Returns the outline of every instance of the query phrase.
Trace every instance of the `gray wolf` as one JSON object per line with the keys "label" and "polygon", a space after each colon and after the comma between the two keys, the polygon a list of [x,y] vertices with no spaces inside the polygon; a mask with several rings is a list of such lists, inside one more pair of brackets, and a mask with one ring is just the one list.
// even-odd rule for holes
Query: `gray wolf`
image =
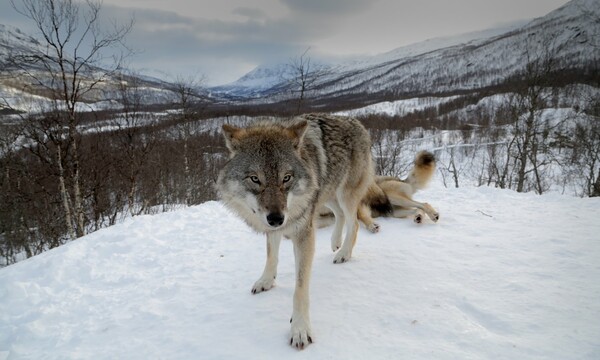
{"label": "gray wolf", "polygon": [[[350,259],[356,240],[359,225],[356,216],[360,202],[373,180],[373,173],[369,134],[359,121],[354,119],[322,114],[311,114],[285,121],[260,121],[248,128],[239,128],[229,125],[223,125],[223,132],[230,157],[221,171],[217,180],[217,188],[224,204],[236,213],[255,231],[266,234],[267,252],[266,264],[262,275],[252,287],[252,293],[256,294],[272,288],[277,274],[278,252],[283,235],[293,241],[296,266],[296,280],[292,311],[290,344],[300,350],[313,341],[309,315],[309,284],[315,244],[314,223],[317,209],[326,206],[335,214],[335,226],[331,240],[333,251],[339,250],[334,258],[334,263],[343,263]],[[342,233],[345,225],[346,234],[342,246]]]}
{"label": "gray wolf", "polygon": [[[387,176],[376,176],[362,200],[357,213],[357,217],[370,232],[377,233],[381,227],[372,219],[378,217],[394,217],[399,218],[412,217],[416,223],[422,223],[425,215],[435,222],[439,221],[439,214],[430,204],[413,201],[412,197],[417,191],[426,187],[435,172],[436,164],[434,155],[430,152],[422,151],[416,155],[413,167],[405,179]],[[320,212],[319,227],[326,226],[332,222],[333,213],[325,210]]]}

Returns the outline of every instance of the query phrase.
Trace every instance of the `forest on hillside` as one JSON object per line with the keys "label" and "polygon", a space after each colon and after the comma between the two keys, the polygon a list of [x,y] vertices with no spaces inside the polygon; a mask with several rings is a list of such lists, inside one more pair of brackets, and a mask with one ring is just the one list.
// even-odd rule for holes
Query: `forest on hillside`
{"label": "forest on hillside", "polygon": [[[227,155],[219,130],[223,123],[245,125],[258,116],[285,118],[304,112],[346,110],[370,103],[369,96],[330,98],[326,105],[307,79],[314,75],[300,62],[293,63],[297,71],[292,91],[284,101],[268,104],[210,103],[200,81],[182,78],[171,86],[175,97],[167,110],[150,107],[143,100],[145,86],[131,77],[122,77],[126,70],[119,58],[109,67],[98,68],[105,50],[119,44],[134,24],[116,27],[112,33],[93,32],[95,16],[85,26],[92,30],[81,35],[75,28],[74,3],[56,2],[67,8],[55,13],[47,9],[34,7],[22,9],[46,35],[45,55],[17,54],[0,71],[0,78],[19,72],[21,81],[28,81],[51,100],[38,104],[39,112],[22,113],[4,105],[0,132],[0,265],[7,265],[32,256],[132,216],[168,211],[217,199],[213,184]],[[373,113],[357,116],[371,132],[376,173],[404,177],[416,151],[424,149],[433,150],[438,160],[439,177],[446,186],[490,186],[540,194],[555,191],[577,196],[600,196],[600,58],[590,62],[583,68],[565,70],[562,63],[549,52],[528,53],[527,67],[517,75],[494,87],[467,93],[444,94],[451,100],[392,115]],[[81,110],[89,95],[100,96],[109,87],[111,97],[118,96],[120,107],[108,110]],[[80,49],[78,36],[92,36],[97,47]],[[96,15],[100,8],[92,6],[84,10]],[[47,26],[52,21],[62,24],[62,29]],[[72,37],[61,36],[56,32],[72,31]],[[107,78],[120,80],[108,83]]]}

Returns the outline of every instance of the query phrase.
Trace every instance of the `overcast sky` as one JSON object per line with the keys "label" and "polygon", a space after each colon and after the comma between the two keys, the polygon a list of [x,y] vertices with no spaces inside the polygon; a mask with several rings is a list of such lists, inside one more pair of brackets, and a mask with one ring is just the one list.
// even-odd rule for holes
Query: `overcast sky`
{"label": "overcast sky", "polygon": [[[135,19],[134,28],[126,42],[138,52],[129,62],[135,69],[157,70],[171,77],[206,76],[208,86],[232,82],[261,63],[286,62],[310,48],[310,57],[334,59],[347,56],[383,53],[401,46],[436,37],[458,34],[500,26],[519,20],[542,16],[566,3],[566,0],[289,0],[104,0],[102,16],[123,21],[132,15]],[[9,0],[0,0],[0,23],[18,26],[26,32],[31,31],[24,19],[10,8]]]}

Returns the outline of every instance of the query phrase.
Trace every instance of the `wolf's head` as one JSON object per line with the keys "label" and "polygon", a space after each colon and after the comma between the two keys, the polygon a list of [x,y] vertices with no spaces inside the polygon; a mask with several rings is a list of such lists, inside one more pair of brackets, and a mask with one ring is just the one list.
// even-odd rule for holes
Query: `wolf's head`
{"label": "wolf's head", "polygon": [[260,232],[266,232],[284,228],[290,220],[303,216],[315,188],[315,177],[301,157],[304,138],[308,125],[306,121],[300,121],[288,126],[270,123],[244,128],[239,128],[228,125],[223,125],[223,132],[229,153],[229,160],[220,172],[217,183],[217,187],[225,205],[237,212],[251,227]]}

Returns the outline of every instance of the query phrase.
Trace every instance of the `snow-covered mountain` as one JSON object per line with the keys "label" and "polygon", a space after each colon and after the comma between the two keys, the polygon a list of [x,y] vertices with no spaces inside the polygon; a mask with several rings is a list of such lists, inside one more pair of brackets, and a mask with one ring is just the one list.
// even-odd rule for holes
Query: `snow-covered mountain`
{"label": "snow-covered mountain", "polygon": [[436,179],[432,187],[416,194],[419,201],[428,201],[441,212],[440,222],[418,225],[406,219],[380,219],[381,232],[373,235],[362,228],[350,263],[333,265],[329,241],[332,228],[318,229],[311,285],[311,316],[315,343],[301,353],[289,346],[287,340],[294,285],[293,249],[290,242],[282,242],[276,286],[268,292],[253,296],[249,290],[264,266],[264,237],[255,233],[216,202],[153,216],[139,216],[0,270],[0,359],[338,359],[599,359],[600,326],[600,266],[599,223],[596,215],[600,206],[600,199],[562,196],[555,193],[541,196],[485,187],[444,189]]}
{"label": "snow-covered mountain", "polygon": [[[18,111],[35,112],[50,108],[51,100],[46,90],[38,86],[31,76],[43,82],[49,82],[51,77],[43,66],[35,63],[13,66],[9,60],[13,56],[27,56],[44,54],[48,51],[39,41],[14,27],[0,24],[0,67],[3,71],[0,75],[0,111],[4,106]],[[172,84],[150,76],[132,75],[124,72],[120,72],[96,85],[96,91],[87,93],[83,99],[80,110],[84,111],[115,108],[119,106],[119,97],[118,84],[123,81],[135,83],[142,103],[147,104],[167,104],[173,102],[177,97]],[[95,68],[79,74],[84,83],[89,80],[91,74],[97,77],[96,71],[102,73],[103,69]]]}
{"label": "snow-covered mountain", "polygon": [[[271,65],[267,64],[259,66],[232,83],[211,88],[214,93],[229,97],[249,98],[259,96],[266,92],[270,93],[284,89],[293,81],[297,75],[297,71],[292,63],[278,63]],[[311,71],[328,72],[331,67],[330,63],[322,62],[312,62],[305,65]],[[304,59],[309,62],[309,57]]]}
{"label": "snow-covered mountain", "polygon": [[290,67],[286,64],[280,64],[268,65],[262,65],[257,67],[234,82],[230,84],[215,87],[211,88],[211,91],[230,96],[247,97],[267,91],[275,86],[280,84],[287,78],[291,78],[293,74]]}
{"label": "snow-covered mountain", "polygon": [[[545,56],[550,51],[563,69],[582,68],[600,57],[600,46],[596,42],[600,32],[600,0],[574,0],[542,17],[525,23],[514,24],[508,27],[430,40],[399,48],[383,54],[355,59],[331,66],[330,70],[318,80],[315,95],[322,97],[338,97],[353,94],[402,98],[423,96],[429,94],[444,94],[476,90],[500,84],[524,68],[529,59]],[[271,67],[261,67],[231,84],[214,89],[235,96],[253,95],[263,97],[274,94],[280,94],[286,85],[280,82],[273,85],[274,76],[282,64]],[[252,77],[252,82],[248,83],[248,77]]]}
{"label": "snow-covered mountain", "polygon": [[[356,58],[339,63],[324,62],[313,58],[313,70],[326,68],[312,85],[312,96],[323,100],[320,106],[339,98],[361,99],[365,100],[355,105],[360,106],[384,100],[393,100],[437,96],[449,96],[482,90],[502,84],[523,69],[529,60],[545,56],[550,53],[557,59],[560,69],[582,69],[600,58],[600,0],[574,0],[540,18],[500,28],[491,29],[455,36],[432,39],[373,56]],[[294,95],[292,91],[294,71],[289,65],[279,63],[259,66],[233,83],[211,88],[209,92],[214,99],[229,99],[228,103],[234,105],[236,101],[275,102]],[[0,96],[18,109],[39,101],[44,94],[36,91],[24,81],[14,81],[18,76],[6,76],[0,79]],[[0,65],[4,66],[9,53],[39,50],[41,45],[34,39],[13,28],[0,24]],[[142,84],[145,103],[171,103],[174,97],[171,84],[153,78],[142,78],[137,81]],[[86,100],[90,103],[99,102],[96,106],[115,106],[116,94],[104,90],[100,96]]]}
{"label": "snow-covered mountain", "polygon": [[[600,58],[600,0],[573,0],[565,5],[540,18],[503,27],[454,36],[433,39],[395,49],[375,56],[355,58],[339,63],[334,63],[311,59],[314,64],[313,69],[327,68],[310,87],[314,90],[306,96],[318,97],[321,101],[319,105],[326,105],[340,98],[352,99],[347,107],[358,107],[386,100],[395,100],[436,96],[450,96],[488,89],[502,84],[524,68],[529,59],[552,54],[557,60],[561,69],[582,69]],[[276,102],[295,95],[290,91],[293,83],[294,72],[288,64],[278,63],[259,66],[233,83],[210,88],[209,93],[214,100],[228,99],[227,106],[234,105],[238,101]],[[19,109],[43,99],[44,94],[36,91],[21,76],[5,76],[0,79],[0,96],[11,105]],[[0,65],[4,66],[7,56],[12,52],[23,52],[39,50],[41,46],[36,40],[14,28],[0,25]],[[173,101],[172,84],[153,78],[143,77],[139,80],[144,92],[144,103],[168,103]],[[101,101],[96,107],[114,106],[116,95],[104,88],[100,97],[87,99],[89,103]]]}
{"label": "snow-covered mountain", "polygon": [[4,65],[9,55],[15,52],[29,52],[33,50],[43,50],[42,45],[34,38],[22,32],[22,31],[15,27],[0,24],[0,64]]}

